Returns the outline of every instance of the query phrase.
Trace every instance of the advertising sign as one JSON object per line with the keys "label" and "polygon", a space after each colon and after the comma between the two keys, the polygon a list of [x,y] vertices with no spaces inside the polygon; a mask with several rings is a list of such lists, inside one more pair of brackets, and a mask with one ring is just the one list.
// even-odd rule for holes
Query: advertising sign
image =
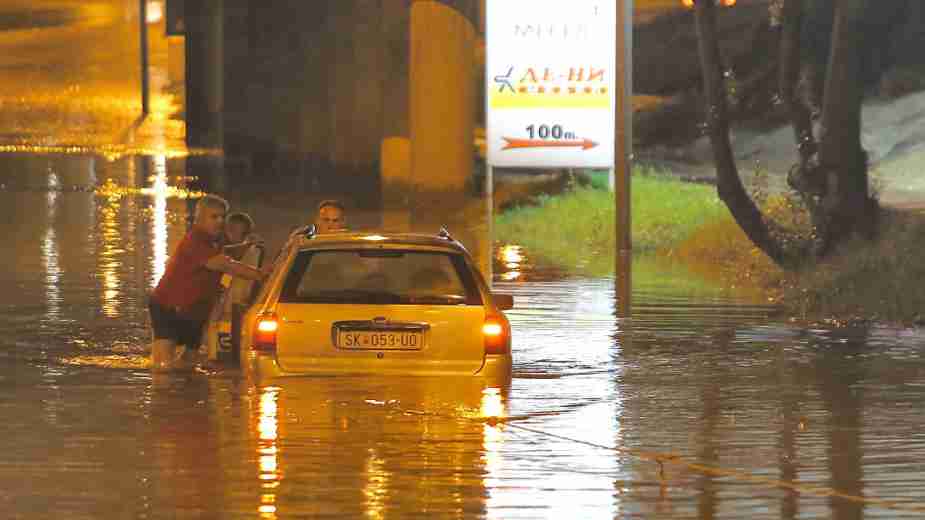
{"label": "advertising sign", "polygon": [[488,0],[486,14],[487,152],[489,165],[499,167],[584,167],[611,168],[614,163],[616,9],[614,0]]}

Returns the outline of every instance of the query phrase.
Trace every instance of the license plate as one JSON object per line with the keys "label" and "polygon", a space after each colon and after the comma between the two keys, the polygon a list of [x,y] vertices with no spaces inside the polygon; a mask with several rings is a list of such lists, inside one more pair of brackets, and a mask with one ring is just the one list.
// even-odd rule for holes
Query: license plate
{"label": "license plate", "polygon": [[423,342],[423,333],[419,332],[397,331],[338,331],[338,347],[347,349],[368,350],[418,350],[422,348]]}

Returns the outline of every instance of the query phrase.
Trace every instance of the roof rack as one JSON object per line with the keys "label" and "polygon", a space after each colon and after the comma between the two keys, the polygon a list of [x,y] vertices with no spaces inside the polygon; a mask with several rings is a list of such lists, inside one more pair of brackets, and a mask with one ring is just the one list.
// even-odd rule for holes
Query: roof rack
{"label": "roof rack", "polygon": [[439,237],[449,241],[454,241],[455,239],[451,236],[449,232],[446,228],[445,226],[441,226],[440,231],[439,229],[438,235]]}

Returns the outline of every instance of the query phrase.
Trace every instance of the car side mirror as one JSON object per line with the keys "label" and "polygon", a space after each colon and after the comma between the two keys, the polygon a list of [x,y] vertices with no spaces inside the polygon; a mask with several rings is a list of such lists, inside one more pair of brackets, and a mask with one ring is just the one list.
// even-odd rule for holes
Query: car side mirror
{"label": "car side mirror", "polygon": [[500,310],[508,310],[514,308],[514,299],[512,295],[508,294],[504,294],[492,293],[492,299],[496,307]]}

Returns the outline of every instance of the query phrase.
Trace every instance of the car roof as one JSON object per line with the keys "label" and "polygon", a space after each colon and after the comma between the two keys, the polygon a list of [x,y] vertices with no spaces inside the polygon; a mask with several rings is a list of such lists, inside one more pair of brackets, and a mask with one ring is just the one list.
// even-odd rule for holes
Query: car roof
{"label": "car roof", "polygon": [[382,248],[396,249],[403,248],[433,250],[469,254],[462,244],[453,238],[447,233],[435,234],[379,231],[349,231],[311,235],[303,235],[298,245],[300,250],[343,249],[359,249]]}

